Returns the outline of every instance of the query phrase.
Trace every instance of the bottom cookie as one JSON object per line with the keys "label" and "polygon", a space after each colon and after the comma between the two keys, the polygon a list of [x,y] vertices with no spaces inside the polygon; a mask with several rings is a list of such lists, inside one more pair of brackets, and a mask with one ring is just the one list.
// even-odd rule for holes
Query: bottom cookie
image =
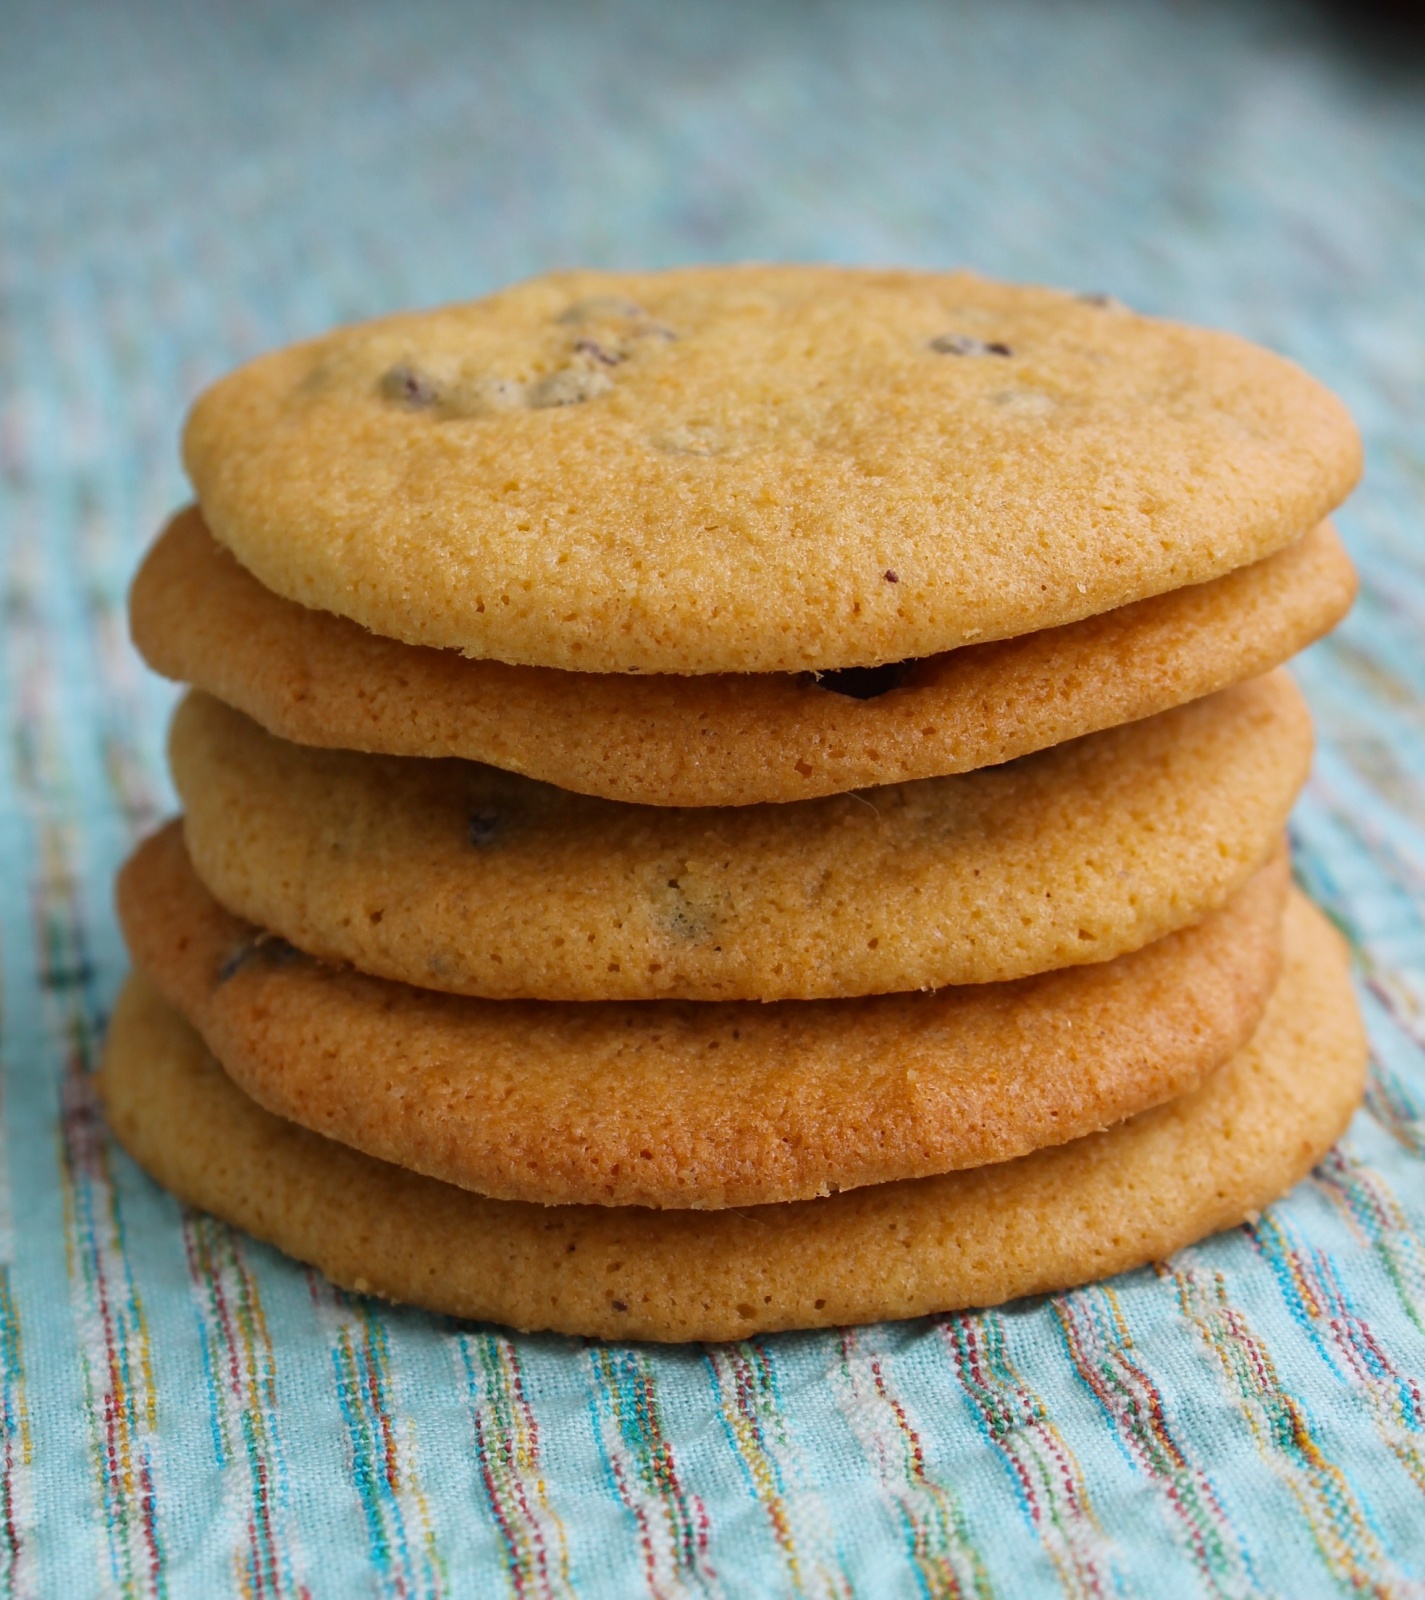
{"label": "bottom cookie", "polygon": [[234,1087],[188,1025],[139,979],[130,980],[114,1012],[101,1084],[112,1128],[135,1159],[173,1192],[314,1264],[340,1285],[463,1317],[600,1337],[667,1341],[734,1338],[764,1332],[897,1318],[1002,1301],[1074,1285],[1146,1263],[1255,1213],[1302,1177],[1342,1131],[1362,1094],[1366,1048],[1339,938],[1320,914],[1295,894],[1286,914],[1284,975],[1254,1040],[1200,1090],[1104,1132],[998,1165],[855,1190],[821,1199],[718,1212],[534,1204],[491,1200],[359,1154],[264,1112]]}

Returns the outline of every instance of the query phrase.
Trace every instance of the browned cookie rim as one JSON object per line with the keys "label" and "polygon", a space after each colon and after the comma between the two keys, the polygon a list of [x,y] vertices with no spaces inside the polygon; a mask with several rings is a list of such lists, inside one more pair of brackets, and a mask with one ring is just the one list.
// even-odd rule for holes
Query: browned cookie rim
{"label": "browned cookie rim", "polygon": [[542,1203],[716,1208],[777,1202],[1004,1160],[1091,1132],[1195,1088],[1250,1038],[1277,978],[1287,867],[1283,851],[1221,912],[1117,961],[997,985],[851,1001],[761,1004],[492,1002],[437,995],[316,962],[223,912],[190,869],[176,822],[139,848],[119,877],[120,917],[135,965],[198,1030],[244,1090],[268,1110],[383,1159],[497,1198]]}
{"label": "browned cookie rim", "polygon": [[345,618],[301,606],[264,589],[206,529],[197,506],[176,515],[144,559],[130,594],[130,622],[136,646],[154,671],[201,688],[292,742],[382,754],[475,759],[579,792],[640,804],[702,806],[782,802],[989,766],[1111,726],[1142,718],[1268,671],[1335,626],[1355,596],[1355,572],[1330,523],[1323,523],[1281,551],[1230,574],[1043,632],[961,649],[913,663],[900,686],[863,701],[819,687],[812,677],[774,674],[662,675],[587,674],[484,660],[380,637]]}
{"label": "browned cookie rim", "polygon": [[1345,1127],[1364,1089],[1366,1047],[1339,937],[1299,896],[1287,912],[1287,969],[1256,1037],[1198,1091],[1101,1133],[1011,1162],[788,1205],[711,1213],[530,1205],[488,1200],[360,1155],[263,1112],[231,1083],[183,1021],[137,979],[119,996],[100,1082],[114,1132],[136,1160],[180,1196],[311,1262],[340,1285],[454,1315],[612,1339],[712,1340],[945,1311],[1056,1290],[1139,1266],[1254,1215],[1303,1177]]}

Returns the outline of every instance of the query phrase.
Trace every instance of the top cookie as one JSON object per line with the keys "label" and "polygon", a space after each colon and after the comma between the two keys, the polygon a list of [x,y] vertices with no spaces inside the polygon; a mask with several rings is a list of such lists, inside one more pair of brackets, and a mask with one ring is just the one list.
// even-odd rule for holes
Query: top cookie
{"label": "top cookie", "polygon": [[200,397],[185,431],[184,458],[212,531],[272,591],[410,643],[456,648],[471,656],[594,672],[778,672],[878,664],[1055,626],[1214,576],[1266,556],[1321,519],[1350,489],[1360,469],[1359,440],[1341,404],[1291,363],[1228,335],[1187,328],[1058,291],[997,285],[974,277],[835,268],[744,266],[619,275],[575,271],[537,279],[475,303],[367,323],[255,360]]}

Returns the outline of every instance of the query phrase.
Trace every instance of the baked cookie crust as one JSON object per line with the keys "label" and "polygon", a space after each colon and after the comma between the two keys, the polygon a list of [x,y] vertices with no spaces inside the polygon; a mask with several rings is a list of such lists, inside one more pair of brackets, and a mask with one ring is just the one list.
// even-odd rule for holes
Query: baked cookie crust
{"label": "baked cookie crust", "polygon": [[214,695],[280,737],[303,744],[381,754],[474,759],[573,791],[631,803],[687,807],[783,802],[977,769],[1172,708],[1276,667],[1334,626],[1355,597],[1356,573],[1329,523],[1249,567],[1064,626],[867,673],[664,675],[577,673],[477,659],[382,638],[343,617],[297,605],[264,589],[208,532],[196,507],[175,516],[146,558],[131,590],[130,616],[134,642],[152,669]]}
{"label": "baked cookie crust", "polygon": [[718,266],[639,274],[553,273],[472,303],[364,323],[257,359],[217,383],[196,402],[184,433],[184,460],[211,530],[269,590],[409,643],[453,648],[475,657],[593,672],[790,672],[874,665],[1065,624],[1257,562],[1315,525],[1348,494],[1360,471],[1360,440],[1342,404],[1290,362],[1232,336],[1149,318],[1094,298],[952,274],[799,266]]}
{"label": "baked cookie crust", "polygon": [[721,1340],[781,1330],[857,1323],[986,1305],[1073,1286],[1144,1264],[1256,1214],[1301,1179],[1344,1129],[1365,1087],[1366,1047],[1339,936],[1298,897],[1288,910],[1284,977],[1253,1040],[1200,1089],[1107,1131],[1009,1162],[786,1205],[711,1212],[530,1205],[484,1198],[361,1155],[263,1111],[236,1088],[185,1022],[140,979],[131,980],[115,1008],[100,1083],[113,1132],[136,1160],[182,1199],[273,1243],[345,1287],[461,1317],[612,1339]]}
{"label": "baked cookie crust", "polygon": [[186,839],[198,875],[226,908],[319,957],[423,987],[499,999],[826,999],[1008,979],[1109,958],[1146,944],[1224,903],[1273,852],[1311,759],[1310,715],[1288,676],[1280,671],[1168,712],[987,770],[786,805],[688,810],[628,806],[565,792],[490,767],[316,750],[279,741],[218,701],[193,694],[179,707],[170,742],[171,768],[186,811]]}
{"label": "baked cookie crust", "polygon": [[769,1203],[997,1161],[1088,1133],[1198,1086],[1252,1035],[1279,974],[1281,911],[1288,883],[1285,852],[1203,922],[1113,961],[1001,984],[847,1001],[762,1004],[489,1002],[434,994],[317,962],[221,910],[193,875],[175,824],[141,847],[119,878],[120,919],[137,969],[195,1026],[245,1092],[269,1110],[370,1154],[494,1197],[551,1204],[577,1203],[711,1208]]}

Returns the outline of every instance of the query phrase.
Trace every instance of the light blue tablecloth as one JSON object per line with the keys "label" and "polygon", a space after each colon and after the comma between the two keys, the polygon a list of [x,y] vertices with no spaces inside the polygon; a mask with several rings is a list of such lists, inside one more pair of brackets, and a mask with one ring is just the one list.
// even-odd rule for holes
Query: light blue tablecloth
{"label": "light blue tablecloth", "polygon": [[[1340,37],[1307,8],[1151,3],[526,3],[6,3],[0,11],[0,661],[0,1058],[0,1591],[23,1596],[748,1596],[1414,1594],[1425,1592],[1425,580],[1425,382],[1425,101],[1419,60]],[[124,640],[123,591],[142,545],[183,495],[174,437],[191,395],[238,359],[343,318],[478,292],[553,263],[638,264],[752,256],[947,264],[1113,292],[1137,306],[1234,328],[1295,356],[1348,397],[1367,434],[1370,473],[1341,521],[1365,577],[1354,617],[1299,665],[1322,731],[1316,776],[1295,817],[1299,875],[1351,936],[1376,1053],[1369,1102],[1336,1154],[1261,1222],[1105,1286],[979,1315],[681,1351],[517,1337],[357,1301],[163,1195],[107,1142],[89,1084],[106,1012],[125,966],[108,898],[117,861],[171,803],[160,748],[170,690],[145,675]]]}

